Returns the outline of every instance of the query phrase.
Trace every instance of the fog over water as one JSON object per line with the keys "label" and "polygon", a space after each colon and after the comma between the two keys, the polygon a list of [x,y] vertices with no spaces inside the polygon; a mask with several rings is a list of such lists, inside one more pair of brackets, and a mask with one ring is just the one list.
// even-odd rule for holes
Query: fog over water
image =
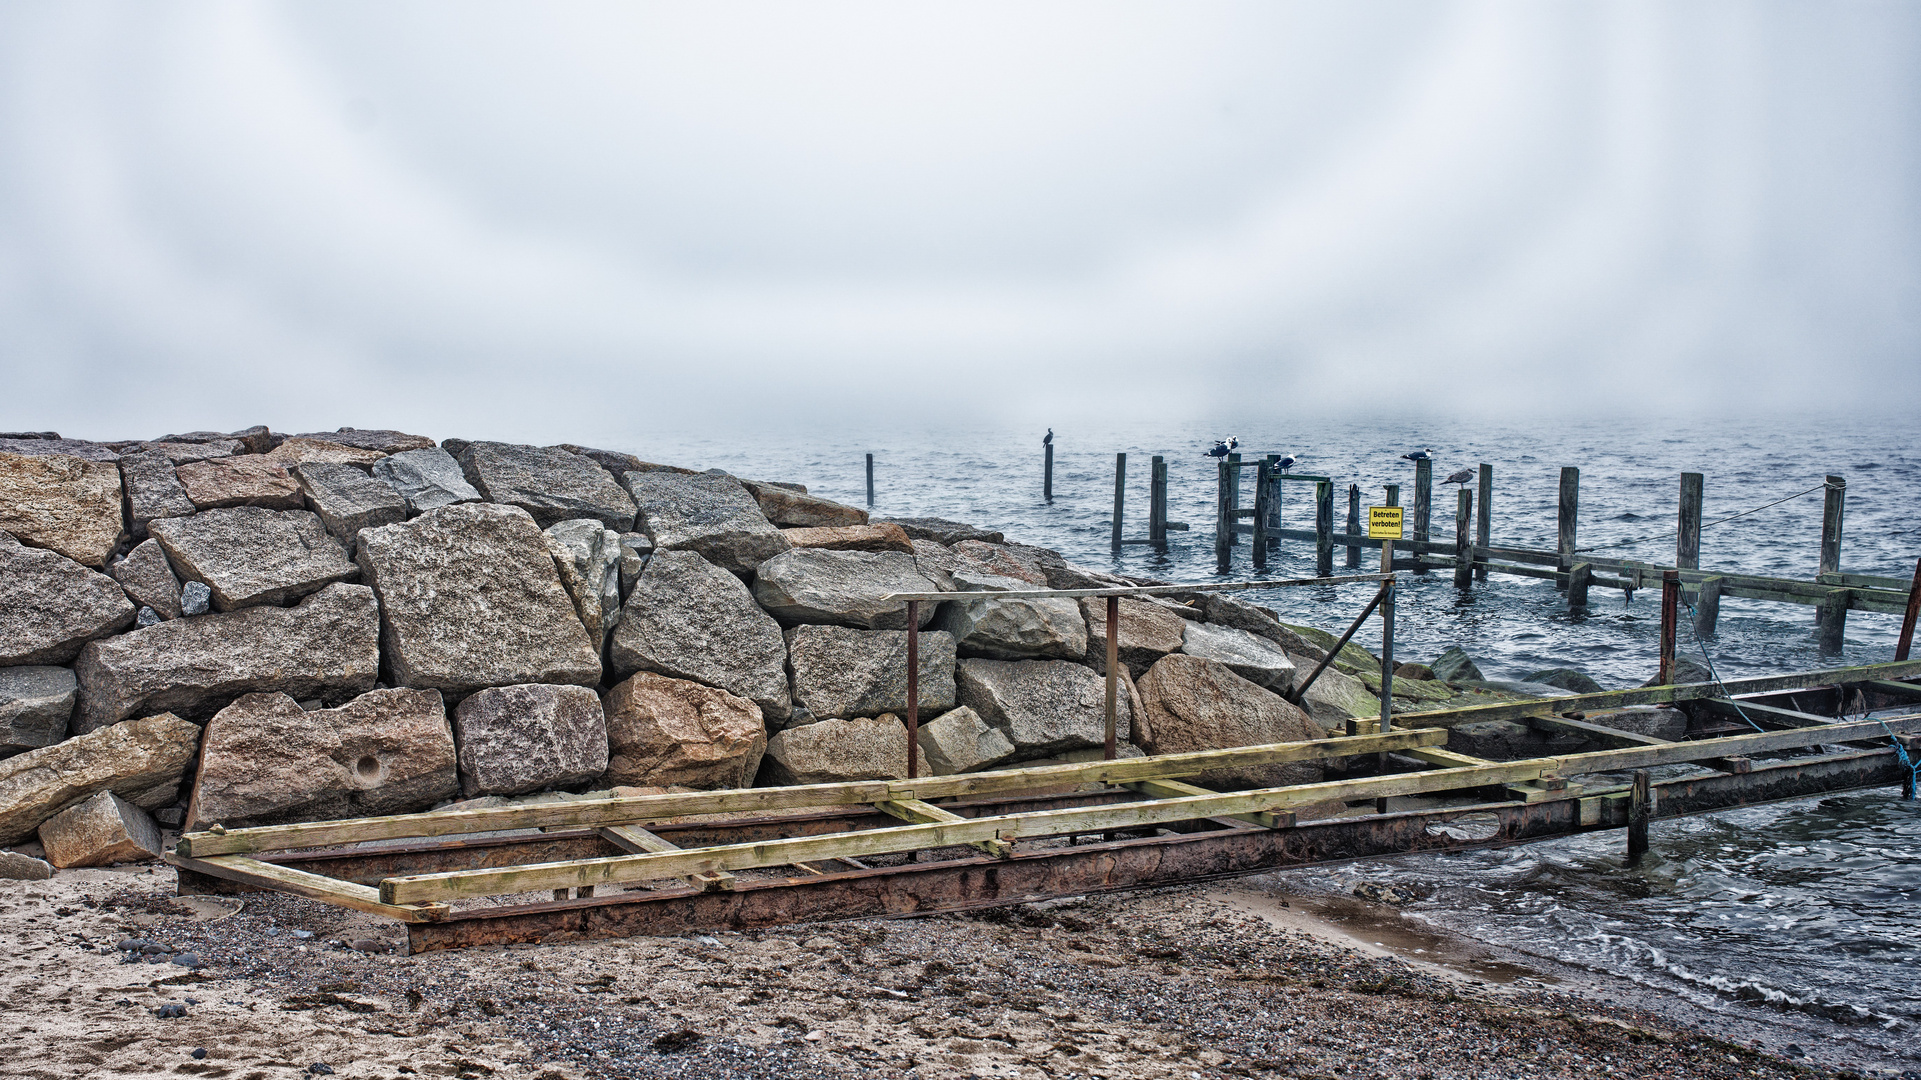
{"label": "fog over water", "polygon": [[265,422],[287,431],[352,423],[547,441],[645,426],[749,430],[895,421],[1046,424],[1078,417],[1188,419],[1307,415],[1883,411],[1921,394],[1921,10],[1907,4],[702,4],[14,4],[0,12],[0,423],[104,438]]}

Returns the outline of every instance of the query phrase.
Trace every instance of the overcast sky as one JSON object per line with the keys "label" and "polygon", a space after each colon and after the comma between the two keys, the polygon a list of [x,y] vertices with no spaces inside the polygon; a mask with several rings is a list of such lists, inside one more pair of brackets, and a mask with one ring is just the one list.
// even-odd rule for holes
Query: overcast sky
{"label": "overcast sky", "polygon": [[1921,400],[1921,7],[1912,3],[1566,3],[770,4],[514,3],[100,4],[0,2],[0,424],[105,438],[265,422],[287,431],[344,424],[551,438],[637,426],[786,424],[889,415],[1031,423],[1077,414],[1216,416],[1271,410],[1575,409],[1626,416],[1649,408],[1872,409]]}

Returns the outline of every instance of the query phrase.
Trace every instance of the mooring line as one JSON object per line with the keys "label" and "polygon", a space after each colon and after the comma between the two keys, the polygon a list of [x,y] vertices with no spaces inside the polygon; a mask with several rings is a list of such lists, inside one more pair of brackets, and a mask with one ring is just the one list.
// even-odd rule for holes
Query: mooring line
{"label": "mooring line", "polygon": [[1905,798],[1910,801],[1916,800],[1918,795],[1917,787],[1921,784],[1921,762],[1911,758],[1904,746],[1885,721],[1880,721],[1884,729],[1888,734],[1901,765],[1909,770],[1909,778],[1904,791]]}
{"label": "mooring line", "polygon": [[[1700,528],[1705,529],[1744,517],[1757,512],[1822,490],[1827,486],[1825,482],[1802,492],[1796,493],[1714,521],[1703,523]],[[1629,546],[1655,540],[1671,539],[1678,534],[1678,528],[1661,534],[1653,534],[1633,539],[1588,547],[1577,548],[1576,552],[1589,552]]]}
{"label": "mooring line", "polygon": [[1727,691],[1720,677],[1707,647],[1696,628],[1697,613],[1693,604],[1683,601],[1688,610],[1690,617],[1688,629],[1702,654],[1710,675],[1711,681],[1735,709],[1738,715],[1758,732],[1766,731],[1741,709],[1738,702]]}

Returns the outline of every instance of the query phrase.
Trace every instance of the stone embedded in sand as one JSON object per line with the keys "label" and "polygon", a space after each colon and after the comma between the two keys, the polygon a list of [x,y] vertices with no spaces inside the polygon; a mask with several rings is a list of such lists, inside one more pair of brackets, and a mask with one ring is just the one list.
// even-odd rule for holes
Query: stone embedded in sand
{"label": "stone embedded in sand", "polygon": [[230,827],[393,814],[423,810],[454,795],[458,789],[455,745],[440,694],[433,690],[383,689],[367,692],[338,708],[307,711],[285,693],[255,693],[238,698],[208,722],[187,816],[189,830],[217,822]]}
{"label": "stone embedded in sand", "polygon": [[[1181,650],[1188,621],[1158,604],[1122,597],[1119,601],[1118,653],[1120,661],[1138,679],[1163,656]],[[1105,672],[1106,648],[1106,600],[1102,598],[1082,598],[1079,604],[1087,621],[1087,663],[1098,672]]]}
{"label": "stone embedded in sand", "polygon": [[635,508],[633,500],[606,470],[591,461],[560,448],[478,441],[466,444],[456,455],[467,480],[489,501],[524,508],[542,528],[567,519],[593,518],[618,532],[635,528]]}
{"label": "stone embedded in sand", "polygon": [[294,470],[309,508],[317,514],[329,533],[345,548],[352,550],[358,530],[403,521],[407,518],[407,501],[388,484],[354,465],[316,461],[300,465]]}
{"label": "stone embedded in sand", "polygon": [[458,462],[444,449],[429,447],[396,453],[375,463],[372,470],[374,477],[386,483],[405,500],[409,513],[416,514],[443,506],[481,500],[481,495],[465,478]]}
{"label": "stone embedded in sand", "polygon": [[1189,622],[1184,627],[1182,653],[1223,663],[1237,674],[1269,690],[1283,694],[1290,689],[1296,676],[1295,665],[1285,652],[1266,638],[1227,626]]}
{"label": "stone embedded in sand", "polygon": [[[1081,665],[1065,661],[964,659],[958,662],[958,696],[960,703],[973,709],[984,721],[1003,733],[1023,757],[1105,745],[1105,679]],[[1117,740],[1129,740],[1134,709],[1129,695],[1123,687],[1116,704]]]}
{"label": "stone embedded in sand", "polygon": [[287,468],[281,464],[256,455],[249,455],[198,462],[178,467],[175,473],[194,505],[201,510],[248,506],[279,510],[297,510],[303,506],[303,497],[298,483]]}
{"label": "stone embedded in sand", "polygon": [[1017,752],[1013,744],[998,730],[985,723],[971,708],[963,706],[951,710],[930,721],[921,723],[918,729],[919,752],[928,772],[933,775],[947,775],[987,769],[1012,759]]}
{"label": "stone embedded in sand", "polygon": [[66,737],[77,694],[77,682],[71,669],[51,666],[0,667],[0,757],[59,743]]}
{"label": "stone embedded in sand", "polygon": [[792,548],[816,548],[832,550],[893,551],[915,554],[914,544],[896,524],[806,528],[783,528],[782,532]]}
{"label": "stone embedded in sand", "polygon": [[40,824],[61,811],[103,791],[111,791],[148,810],[175,802],[187,767],[199,751],[200,727],[168,713],[124,723],[0,760],[0,844],[12,844],[32,834]]}
{"label": "stone embedded in sand", "polygon": [[121,473],[132,534],[137,537],[145,536],[150,522],[155,519],[186,516],[198,510],[177,476],[175,464],[163,454],[136,453],[122,456],[117,464]]}
{"label": "stone embedded in sand", "polygon": [[306,433],[293,437],[321,441],[391,455],[434,447],[434,441],[429,438],[388,429],[369,429],[341,428],[335,431]]}
{"label": "stone embedded in sand", "polygon": [[152,537],[160,543],[178,577],[202,582],[209,587],[214,608],[222,612],[260,605],[284,605],[328,586],[357,576],[357,568],[314,513],[307,511],[275,511],[257,507],[238,507],[200,512],[192,517],[164,519],[151,524]]}
{"label": "stone embedded in sand", "polygon": [[306,464],[329,463],[369,467],[386,456],[385,452],[350,446],[324,439],[307,437],[289,437],[262,458],[291,468]]}
{"label": "stone embedded in sand", "polygon": [[382,651],[396,684],[463,694],[486,687],[538,682],[595,685],[601,677],[600,659],[559,577],[547,539],[524,508],[485,503],[467,503],[433,509],[410,521],[361,531],[357,556],[365,581],[379,593]]}
{"label": "stone embedded in sand", "polygon": [[120,472],[117,464],[63,455],[30,456],[0,452],[0,528],[27,545],[53,551],[83,565],[100,569],[116,545],[124,529]]}
{"label": "stone embedded in sand", "polygon": [[[807,709],[817,718],[850,718],[907,710],[907,635],[905,631],[866,631],[837,626],[803,625],[785,631],[796,705]],[[918,687],[921,714],[930,717],[955,706],[955,652],[953,636],[935,631],[919,634]]]}
{"label": "stone embedded in sand", "polygon": [[768,520],[781,527],[822,528],[868,525],[868,513],[864,510],[808,494],[804,488],[797,490],[791,486],[751,481],[739,481],[751,494]]}
{"label": "stone embedded in sand", "polygon": [[73,727],[87,733],[136,715],[169,709],[204,717],[243,693],[280,690],[301,699],[339,700],[372,689],[379,671],[379,609],[372,590],[362,585],[332,584],[291,609],[265,606],[170,621],[86,645],[75,666],[81,694]]}
{"label": "stone embedded in sand", "polygon": [[[1145,711],[1135,741],[1151,754],[1168,754],[1324,738],[1326,733],[1306,713],[1279,696],[1239,676],[1220,662],[1175,653],[1159,660],[1138,682]],[[1189,779],[1198,784],[1217,787],[1252,788],[1316,782],[1322,779],[1322,766],[1314,761],[1213,770]]]}
{"label": "stone embedded in sand", "polygon": [[[754,599],[783,623],[830,623],[862,629],[905,629],[906,602],[880,600],[889,593],[940,591],[937,584],[918,570],[913,556],[895,552],[828,551],[819,549],[798,549],[775,556],[759,566],[753,588]],[[930,601],[920,603],[920,626],[931,624],[938,603]]]}
{"label": "stone embedded in sand", "polygon": [[115,581],[55,552],[22,545],[0,531],[0,666],[58,664],[72,660],[89,640],[116,633],[133,623],[137,610]]}
{"label": "stone embedded in sand", "polygon": [[874,718],[831,719],[782,730],[769,739],[759,781],[765,785],[792,785],[906,778],[907,767],[906,728],[896,715],[886,714]]}
{"label": "stone embedded in sand", "polygon": [[558,787],[573,787],[592,781],[608,769],[609,749],[607,725],[601,701],[592,689],[575,685],[527,684],[485,689],[466,697],[456,709],[454,718],[462,796],[512,795]]}
{"label": "stone embedded in sand", "polygon": [[612,638],[609,657],[615,675],[624,677],[640,670],[703,683],[756,702],[767,719],[785,721],[791,710],[786,647],[779,624],[757,605],[743,581],[691,551],[655,551],[633,583]]}
{"label": "stone embedded in sand", "polygon": [[604,699],[610,756],[604,782],[609,785],[679,785],[700,789],[742,788],[752,785],[768,743],[760,708],[750,701],[699,683],[642,672],[614,687]]}
{"label": "stone embedded in sand", "polygon": [[631,472],[622,477],[638,508],[637,528],[648,535],[657,550],[687,550],[697,552],[710,562],[745,579],[764,561],[787,550],[788,542],[738,480],[729,476],[664,472]]}
{"label": "stone embedded in sand", "polygon": [[608,632],[619,622],[621,603],[619,564],[621,556],[620,534],[606,528],[596,519],[575,519],[557,523],[544,531],[561,579],[597,652],[603,649]]}
{"label": "stone embedded in sand", "polygon": [[22,853],[11,851],[0,851],[0,880],[47,880],[53,877],[54,869],[51,864],[45,861]]}
{"label": "stone embedded in sand", "polygon": [[159,829],[147,812],[110,791],[104,791],[53,816],[39,826],[38,834],[49,863],[58,868],[100,866],[153,859],[159,855],[162,841]]}

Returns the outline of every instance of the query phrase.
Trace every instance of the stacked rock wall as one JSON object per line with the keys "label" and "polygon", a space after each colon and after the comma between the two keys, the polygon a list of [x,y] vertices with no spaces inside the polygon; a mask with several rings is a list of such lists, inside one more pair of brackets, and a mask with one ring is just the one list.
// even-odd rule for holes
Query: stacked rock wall
{"label": "stacked rock wall", "polygon": [[[255,428],[121,443],[0,436],[0,844],[19,841],[53,819],[65,859],[115,858],[149,841],[148,810],[170,825],[268,823],[414,811],[449,800],[626,785],[721,787],[905,775],[906,605],[879,601],[887,593],[1125,585],[986,530],[931,518],[883,522],[792,485],[652,464],[629,455],[570,445],[539,447],[352,429],[287,437]],[[935,771],[958,772],[1096,752],[1103,740],[1105,606],[1068,600],[980,599],[920,605],[921,758]],[[1307,737],[1379,706],[1354,686],[1299,710],[1278,696],[1292,686],[1291,634],[1262,610],[1221,597],[1123,602],[1121,733],[1152,752]],[[1283,778],[1255,770],[1214,780],[1256,784]]]}

